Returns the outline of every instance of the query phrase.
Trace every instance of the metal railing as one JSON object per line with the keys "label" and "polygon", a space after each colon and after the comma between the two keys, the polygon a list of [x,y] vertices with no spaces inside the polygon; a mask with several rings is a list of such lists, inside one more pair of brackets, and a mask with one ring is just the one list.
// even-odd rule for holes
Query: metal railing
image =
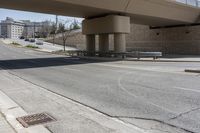
{"label": "metal railing", "polygon": [[125,52],[119,53],[111,51],[109,52],[90,52],[77,50],[74,50],[70,51],[66,51],[66,53],[64,54],[71,56],[86,56],[101,57],[120,57],[124,59],[124,58],[129,57],[140,59],[141,58],[153,58],[154,60],[160,58],[158,57],[162,57],[163,56],[162,52],[143,52],[139,51]]}
{"label": "metal railing", "polygon": [[200,7],[200,0],[175,0],[178,2],[192,6],[199,7]]}

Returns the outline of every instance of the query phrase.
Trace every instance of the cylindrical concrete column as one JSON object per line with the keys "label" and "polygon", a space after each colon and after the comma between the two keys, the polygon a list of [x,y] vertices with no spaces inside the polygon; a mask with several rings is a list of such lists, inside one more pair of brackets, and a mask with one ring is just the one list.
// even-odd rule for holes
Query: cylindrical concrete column
{"label": "cylindrical concrete column", "polygon": [[86,46],[87,44],[86,49],[89,54],[89,55],[93,55],[95,51],[95,41],[96,43],[95,39],[95,35],[91,34],[93,35],[86,35]]}
{"label": "cylindrical concrete column", "polygon": [[118,33],[114,34],[114,52],[119,53],[127,52],[126,51],[126,38],[124,33]]}
{"label": "cylindrical concrete column", "polygon": [[99,37],[99,52],[106,53],[104,52],[109,52],[109,34],[100,34]]}

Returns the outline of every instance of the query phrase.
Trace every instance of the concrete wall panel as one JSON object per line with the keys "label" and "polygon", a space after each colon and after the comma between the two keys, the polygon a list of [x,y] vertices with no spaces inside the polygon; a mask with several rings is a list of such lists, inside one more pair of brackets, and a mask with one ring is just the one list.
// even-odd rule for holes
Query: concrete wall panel
{"label": "concrete wall panel", "polygon": [[108,15],[110,16],[103,17],[92,19],[87,19],[83,21],[83,34],[100,34],[111,33],[109,34],[116,33],[130,33],[130,18],[125,16],[112,15]]}
{"label": "concrete wall panel", "polygon": [[[148,26],[132,24],[131,27],[131,33],[126,35],[127,49],[127,50],[132,51],[132,50],[145,51],[160,51],[167,54],[193,54],[200,55],[200,26],[188,27],[171,28],[167,29],[156,29],[150,30]],[[72,37],[68,39],[67,44],[70,45],[76,46],[77,48],[85,50],[85,36],[80,33],[79,32],[76,36],[72,36]],[[110,35],[110,50],[114,49],[113,35]],[[98,36],[96,36],[96,41],[97,39],[96,47],[98,51]],[[57,39],[57,40],[61,45],[62,43],[62,39]]]}
{"label": "concrete wall panel", "polygon": [[55,0],[58,1],[67,3],[76,4],[74,5],[79,5],[88,7],[92,7],[100,9],[104,9],[111,10],[115,11],[124,12],[125,9],[129,1],[130,0]]}
{"label": "concrete wall panel", "polygon": [[[163,23],[168,21],[168,25],[169,25],[171,24],[170,20],[178,21],[180,21],[175,23],[185,23],[183,22],[190,23],[194,22],[198,19],[200,12],[200,10],[197,8],[192,7],[181,4],[179,4],[176,2],[169,1],[165,0],[131,0],[131,1],[127,9],[127,13],[128,13],[135,18],[135,21],[140,21],[137,23],[141,23],[145,24],[149,23],[149,24],[153,25],[153,23],[156,23],[156,25],[159,25],[159,20],[161,26]],[[134,23],[134,18],[133,21]],[[167,20],[162,20],[165,19]],[[143,19],[143,23],[142,21]]]}

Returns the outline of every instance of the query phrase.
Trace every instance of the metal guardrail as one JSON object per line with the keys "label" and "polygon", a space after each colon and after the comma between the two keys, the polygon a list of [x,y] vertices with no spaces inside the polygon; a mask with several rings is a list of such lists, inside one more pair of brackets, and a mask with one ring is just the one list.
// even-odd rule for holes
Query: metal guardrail
{"label": "metal guardrail", "polygon": [[162,52],[144,52],[137,51],[133,52],[127,52],[127,56],[134,57],[138,59],[142,58],[146,58],[151,57],[154,59],[157,59],[158,57],[162,57]]}
{"label": "metal guardrail", "polygon": [[162,52],[142,52],[138,51],[128,52],[121,53],[111,52],[91,52],[83,51],[79,51],[73,50],[75,51],[67,51],[68,55],[73,56],[90,56],[105,57],[119,57],[123,58],[130,57],[139,59],[142,58],[153,58],[154,60],[157,59],[162,56]]}
{"label": "metal guardrail", "polygon": [[174,1],[178,2],[192,6],[199,7],[200,7],[200,0],[176,0]]}

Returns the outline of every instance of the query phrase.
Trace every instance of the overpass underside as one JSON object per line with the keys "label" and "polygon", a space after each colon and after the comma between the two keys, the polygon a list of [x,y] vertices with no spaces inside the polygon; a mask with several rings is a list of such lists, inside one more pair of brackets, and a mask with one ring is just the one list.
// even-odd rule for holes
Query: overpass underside
{"label": "overpass underside", "polygon": [[78,17],[86,18],[83,22],[83,32],[86,36],[87,44],[87,51],[95,51],[95,35],[99,35],[99,45],[100,51],[104,52],[108,51],[109,41],[109,34],[114,34],[115,48],[116,52],[126,52],[126,45],[125,34],[130,33],[130,23],[145,24],[145,25],[156,26],[174,25],[195,23],[199,21],[200,10],[198,8],[186,5],[176,2],[173,0],[0,0],[0,8],[5,8],[21,10],[37,12],[53,14]]}

